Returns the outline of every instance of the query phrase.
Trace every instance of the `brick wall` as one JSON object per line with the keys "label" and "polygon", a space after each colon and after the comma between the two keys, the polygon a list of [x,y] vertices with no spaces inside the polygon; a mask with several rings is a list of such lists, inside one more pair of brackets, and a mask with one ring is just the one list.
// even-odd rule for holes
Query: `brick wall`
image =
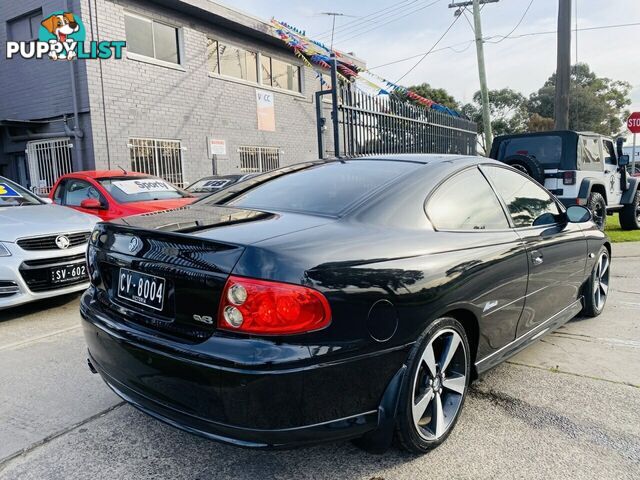
{"label": "brick wall", "polygon": [[[86,61],[96,168],[107,168],[107,139],[111,165],[129,165],[128,139],[133,136],[182,140],[185,181],[191,181],[212,173],[212,163],[207,151],[207,136],[226,140],[227,156],[217,158],[218,171],[222,174],[239,170],[238,146],[276,146],[282,149],[281,166],[317,158],[315,108],[312,99],[319,83],[311,69],[303,68],[303,95],[275,92],[276,132],[257,131],[256,89],[263,86],[209,76],[206,53],[208,36],[298,64],[298,60],[286,49],[260,43],[217,26],[146,2],[131,0],[99,0],[93,19],[94,33],[99,29],[101,40],[125,40],[124,11],[130,11],[181,27],[183,39],[182,66],[180,70],[129,59],[102,61],[102,83],[100,77],[100,61]],[[90,20],[83,9],[83,16],[88,32]]]}
{"label": "brick wall", "polygon": [[[0,119],[8,118],[25,120],[48,118],[73,113],[70,83],[70,64],[65,61],[53,61],[48,58],[26,60],[16,56],[11,59],[6,59],[6,52],[2,51],[0,57],[0,90],[2,97],[0,104]],[[42,7],[43,16],[48,16],[51,12],[66,9],[67,2],[60,0],[2,0],[0,4],[0,44],[4,50],[7,39],[7,29],[8,21]],[[74,62],[73,66],[79,91],[79,109],[83,111],[88,109],[89,105],[86,87],[85,62]],[[74,0],[69,3],[73,12],[79,12],[81,0]]]}

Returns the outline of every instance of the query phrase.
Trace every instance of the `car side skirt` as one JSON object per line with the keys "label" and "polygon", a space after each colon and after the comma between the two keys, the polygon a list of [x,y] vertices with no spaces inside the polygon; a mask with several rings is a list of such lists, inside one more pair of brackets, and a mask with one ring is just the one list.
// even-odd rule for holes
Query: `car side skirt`
{"label": "car side skirt", "polygon": [[483,358],[475,363],[476,369],[479,375],[503,362],[522,350],[534,341],[551,332],[567,322],[579,314],[583,307],[583,297],[579,297],[576,301],[533,329],[524,334],[495,352]]}

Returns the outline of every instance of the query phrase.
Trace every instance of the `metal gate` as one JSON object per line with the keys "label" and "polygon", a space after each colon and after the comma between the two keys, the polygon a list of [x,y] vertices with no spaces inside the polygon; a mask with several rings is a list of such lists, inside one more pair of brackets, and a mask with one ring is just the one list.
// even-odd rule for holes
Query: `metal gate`
{"label": "metal gate", "polygon": [[477,125],[469,120],[423,107],[393,96],[375,96],[343,86],[339,93],[338,116],[341,154],[349,157],[372,154],[407,153],[435,153],[472,155],[476,154],[477,134]]}
{"label": "metal gate", "polygon": [[[315,93],[319,158],[324,158],[328,156],[343,157],[352,157],[373,154],[406,153],[442,153],[476,155],[477,125],[472,121],[409,102],[394,95],[372,95],[361,90],[355,84],[341,84],[337,77],[336,61],[331,61],[331,89],[319,91]],[[330,97],[330,122],[327,121],[324,103],[321,99],[325,96]],[[328,152],[325,143],[334,145]],[[330,143],[325,137],[332,136]],[[329,123],[332,128],[327,128]]]}
{"label": "metal gate", "polygon": [[140,138],[131,138],[128,145],[130,153],[130,168],[134,171],[161,177],[173,184],[181,187],[185,186],[183,175],[182,148],[180,140],[167,140]]}
{"label": "metal gate", "polygon": [[280,149],[277,147],[242,146],[237,149],[240,156],[240,171],[247,173],[260,173],[265,172],[279,168],[280,164]]}
{"label": "metal gate", "polygon": [[26,151],[31,190],[38,195],[47,195],[59,177],[73,171],[71,149],[73,146],[70,142],[70,137],[56,139],[32,141],[28,142]]}

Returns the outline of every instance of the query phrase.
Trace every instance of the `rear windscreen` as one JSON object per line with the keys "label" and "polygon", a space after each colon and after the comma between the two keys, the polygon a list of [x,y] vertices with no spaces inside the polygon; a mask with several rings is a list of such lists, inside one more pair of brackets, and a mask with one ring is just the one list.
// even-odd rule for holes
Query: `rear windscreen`
{"label": "rear windscreen", "polygon": [[229,202],[229,205],[246,208],[266,210],[286,210],[335,216],[369,193],[406,173],[418,168],[420,164],[398,161],[350,160],[327,163],[315,166],[302,170],[276,177],[259,185]]}
{"label": "rear windscreen", "polygon": [[536,136],[505,139],[501,141],[498,150],[497,160],[504,160],[508,157],[514,155],[526,155],[534,158],[543,164],[557,164],[561,163],[562,155],[562,139],[560,136],[550,135],[548,136]]}

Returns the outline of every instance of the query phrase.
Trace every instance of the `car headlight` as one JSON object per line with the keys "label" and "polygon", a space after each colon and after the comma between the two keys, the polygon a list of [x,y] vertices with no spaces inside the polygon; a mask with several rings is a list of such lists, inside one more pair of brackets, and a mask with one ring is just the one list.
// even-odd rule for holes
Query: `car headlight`
{"label": "car headlight", "polygon": [[10,251],[8,249],[4,244],[0,242],[0,257],[8,257],[12,255]]}

